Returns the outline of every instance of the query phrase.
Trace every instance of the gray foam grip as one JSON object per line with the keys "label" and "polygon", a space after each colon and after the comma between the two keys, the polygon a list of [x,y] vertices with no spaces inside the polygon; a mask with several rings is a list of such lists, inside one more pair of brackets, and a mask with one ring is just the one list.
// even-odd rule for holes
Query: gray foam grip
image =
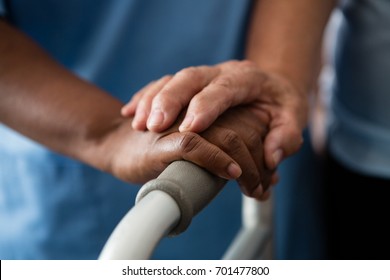
{"label": "gray foam grip", "polygon": [[191,222],[193,216],[200,212],[220,191],[226,182],[225,180],[213,175],[200,167],[192,163],[184,161],[175,161],[168,166],[160,175],[159,177],[146,183],[140,190],[137,195],[136,202],[140,201],[145,196],[150,192],[154,190],[161,190],[167,193],[175,200],[179,207],[181,212],[181,218],[177,225],[169,234],[171,236],[177,235],[185,231]]}

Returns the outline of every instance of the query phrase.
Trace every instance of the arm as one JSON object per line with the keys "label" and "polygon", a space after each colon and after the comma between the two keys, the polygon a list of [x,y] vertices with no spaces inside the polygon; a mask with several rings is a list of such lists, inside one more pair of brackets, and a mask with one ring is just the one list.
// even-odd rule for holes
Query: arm
{"label": "arm", "polygon": [[[10,127],[58,152],[66,154],[89,163],[101,169],[106,169],[105,160],[97,158],[93,155],[93,151],[99,146],[99,137],[118,126],[120,121],[117,111],[121,104],[96,87],[78,78],[51,59],[42,49],[29,39],[3,21],[0,21],[0,89],[0,121]],[[89,102],[94,98],[95,102]]]}
{"label": "arm", "polygon": [[[177,128],[165,133],[144,133],[131,129],[131,119],[121,118],[120,113],[121,103],[100,89],[80,79],[56,63],[39,47],[24,35],[0,19],[0,121],[6,125],[60,153],[74,158],[104,171],[109,172],[121,179],[132,182],[144,182],[155,177],[172,161],[182,159],[191,161],[224,178],[236,178],[242,173],[234,160],[215,145],[194,133],[178,133]],[[218,139],[213,142],[219,144]]]}
{"label": "arm", "polygon": [[307,92],[311,89],[319,61],[323,32],[331,12],[336,4],[336,0],[310,1],[312,0],[257,0],[254,9],[250,26],[247,47],[247,58],[253,61],[263,70],[279,73],[287,78],[302,92]]}
{"label": "arm", "polygon": [[[298,150],[301,144],[301,132],[307,126],[308,104],[307,96],[310,92],[317,76],[324,29],[331,13],[336,4],[336,0],[313,1],[309,0],[296,0],[292,1],[286,0],[258,0],[255,5],[249,32],[247,47],[247,58],[255,62],[260,69],[269,75],[269,85],[266,78],[263,90],[260,94],[264,94],[266,98],[263,102],[267,113],[271,116],[270,131],[266,138],[264,147],[268,166],[276,166],[282,158],[290,155]],[[272,94],[267,98],[268,93]]]}

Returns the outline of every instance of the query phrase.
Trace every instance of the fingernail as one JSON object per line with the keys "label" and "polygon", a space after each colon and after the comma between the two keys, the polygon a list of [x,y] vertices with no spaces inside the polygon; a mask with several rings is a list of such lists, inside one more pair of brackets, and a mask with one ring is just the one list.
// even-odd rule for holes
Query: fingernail
{"label": "fingernail", "polygon": [[188,129],[191,125],[194,119],[194,116],[192,115],[186,115],[186,116],[181,124],[179,128],[180,131],[184,131]]}
{"label": "fingernail", "polygon": [[279,149],[275,151],[272,156],[274,163],[274,167],[276,168],[278,166],[282,159],[283,155],[283,151],[280,149]]}
{"label": "fingernail", "polygon": [[156,109],[158,110],[153,110],[149,118],[148,119],[147,123],[148,127],[155,127],[161,125],[163,123],[164,117],[163,113],[160,110]]}
{"label": "fingernail", "polygon": [[241,176],[242,172],[241,168],[236,164],[235,163],[231,163],[231,165],[230,163],[227,169],[228,174],[234,179],[235,179]]}

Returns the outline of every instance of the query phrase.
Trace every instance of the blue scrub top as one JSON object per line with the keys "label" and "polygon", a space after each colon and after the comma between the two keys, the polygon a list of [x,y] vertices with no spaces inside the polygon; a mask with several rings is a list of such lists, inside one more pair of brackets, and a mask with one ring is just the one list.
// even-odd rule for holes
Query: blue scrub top
{"label": "blue scrub top", "polygon": [[[51,0],[15,0],[0,2],[0,12],[15,26],[31,37],[60,63],[79,76],[97,85],[125,103],[132,94],[149,82],[167,74],[171,74],[185,67],[204,64],[208,65],[242,57],[248,15],[250,8],[250,0],[163,0],[134,1],[70,0],[65,1]],[[50,151],[0,124],[0,259],[95,259],[115,225],[133,204],[138,187],[127,184],[85,165]],[[177,238],[165,240],[156,253],[155,258],[168,259],[216,259],[220,257],[238,229],[240,220],[240,193],[235,184],[229,184],[215,202],[196,218],[188,231]]]}

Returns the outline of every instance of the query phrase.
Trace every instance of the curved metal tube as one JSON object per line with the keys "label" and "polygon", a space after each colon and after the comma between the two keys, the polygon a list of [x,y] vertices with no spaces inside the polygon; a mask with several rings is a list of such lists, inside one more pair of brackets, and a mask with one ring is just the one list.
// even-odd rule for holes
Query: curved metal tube
{"label": "curved metal tube", "polygon": [[168,234],[171,229],[176,225],[180,218],[180,211],[175,201],[168,195],[161,191],[158,190],[151,192],[126,214],[117,226],[109,238],[98,259],[112,259],[120,260],[143,259],[149,259],[161,239]]}
{"label": "curved metal tube", "polygon": [[[128,212],[115,229],[100,254],[99,259],[149,259],[161,239],[167,235],[178,235],[186,229],[195,215],[200,211],[219,193],[226,181],[216,177],[203,169],[191,163],[183,161],[179,161],[171,163],[158,178],[145,184],[138,193],[135,206]],[[261,205],[253,199],[244,196],[243,201],[243,224],[241,229],[234,241],[223,257],[225,259],[254,259],[259,258],[271,236],[271,201]]]}
{"label": "curved metal tube", "polygon": [[203,169],[189,162],[181,161],[177,161],[172,163],[162,172],[158,178],[147,183],[141,188],[137,195],[136,204],[121,221],[115,229],[100,254],[99,259],[145,259],[150,258],[154,249],[162,238],[168,234],[175,235],[179,234],[187,228],[193,217],[200,211],[217,195],[224,185],[226,181],[212,175]]}
{"label": "curved metal tube", "polygon": [[269,259],[273,256],[265,256],[266,246],[270,243],[272,235],[272,201],[271,199],[265,202],[259,202],[252,198],[243,196],[242,215],[242,227],[224,255],[223,259],[245,260],[248,259]]}

